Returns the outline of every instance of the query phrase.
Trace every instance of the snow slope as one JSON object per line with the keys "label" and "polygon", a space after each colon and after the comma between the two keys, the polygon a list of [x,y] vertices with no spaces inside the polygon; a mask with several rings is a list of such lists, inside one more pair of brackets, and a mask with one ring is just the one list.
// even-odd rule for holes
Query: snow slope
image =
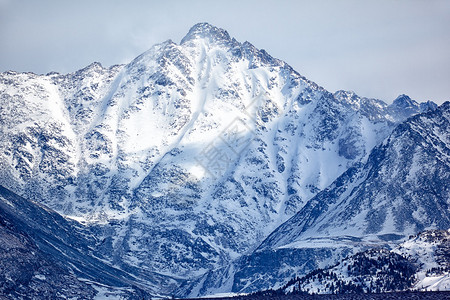
{"label": "snow slope", "polygon": [[251,291],[263,287],[280,287],[290,278],[333,264],[348,255],[366,249],[383,246],[394,246],[407,236],[428,229],[448,229],[450,225],[450,191],[448,186],[450,170],[450,137],[449,133],[450,103],[446,102],[434,111],[414,116],[396,127],[389,137],[373,149],[365,163],[359,163],[350,168],[328,187],[314,197],[294,216],[278,228],[250,255],[241,263],[234,280],[233,292]]}

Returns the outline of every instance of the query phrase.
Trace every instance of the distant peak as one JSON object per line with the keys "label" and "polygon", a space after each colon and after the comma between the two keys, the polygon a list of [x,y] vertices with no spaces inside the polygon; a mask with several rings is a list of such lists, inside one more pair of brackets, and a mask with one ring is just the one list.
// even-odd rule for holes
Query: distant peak
{"label": "distant peak", "polygon": [[103,67],[101,63],[99,62],[94,62],[90,64],[81,70],[99,69],[103,69]]}
{"label": "distant peak", "polygon": [[402,94],[398,96],[394,101],[402,101],[406,100],[411,101],[411,99],[408,95],[404,94]]}
{"label": "distant peak", "polygon": [[348,98],[357,97],[357,95],[354,91],[346,90],[337,90],[334,94],[335,97],[342,98]]}
{"label": "distant peak", "polygon": [[437,109],[438,107],[438,105],[432,101],[428,100],[430,101],[420,103],[420,111],[423,112],[433,111]]}
{"label": "distant peak", "polygon": [[393,102],[394,105],[400,107],[415,107],[418,105],[416,101],[412,100],[408,95],[402,94],[398,96]]}
{"label": "distant peak", "polygon": [[86,67],[90,68],[103,68],[102,64],[99,62],[94,62],[92,63]]}
{"label": "distant peak", "polygon": [[100,62],[93,62],[87,66],[75,72],[80,73],[86,72],[97,71],[104,69]]}
{"label": "distant peak", "polygon": [[206,23],[200,23],[196,24],[191,28],[186,36],[181,40],[181,45],[189,41],[194,40],[200,38],[206,38],[213,42],[229,42],[233,40],[230,36],[226,30],[217,27],[205,22]]}

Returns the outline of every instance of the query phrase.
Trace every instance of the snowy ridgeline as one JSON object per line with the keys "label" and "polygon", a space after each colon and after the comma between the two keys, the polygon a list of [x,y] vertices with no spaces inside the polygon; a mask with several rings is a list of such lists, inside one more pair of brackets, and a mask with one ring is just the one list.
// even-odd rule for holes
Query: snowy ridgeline
{"label": "snowy ridgeline", "polygon": [[447,104],[438,107],[432,102],[419,103],[402,94],[390,105],[376,99],[368,99],[346,91],[331,93],[300,75],[288,65],[247,42],[239,43],[224,30],[202,22],[194,26],[179,44],[169,41],[156,45],[128,64],[104,68],[97,62],[75,73],[38,75],[30,73],[4,72],[0,76],[0,184],[19,195],[47,206],[65,217],[78,221],[89,241],[89,246],[104,263],[139,278],[152,294],[195,296],[224,292],[250,292],[284,285],[289,279],[329,265],[359,251],[386,244],[394,246],[407,236],[430,228],[445,229],[450,228],[449,211],[449,108]]}

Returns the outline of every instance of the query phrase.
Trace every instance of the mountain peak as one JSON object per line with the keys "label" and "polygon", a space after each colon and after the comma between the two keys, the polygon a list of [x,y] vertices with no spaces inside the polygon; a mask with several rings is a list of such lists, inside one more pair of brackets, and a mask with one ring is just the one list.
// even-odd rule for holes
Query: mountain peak
{"label": "mountain peak", "polygon": [[393,102],[394,105],[398,107],[404,107],[402,108],[411,107],[417,107],[417,102],[411,99],[408,95],[402,94],[403,95],[399,95]]}
{"label": "mountain peak", "polygon": [[432,101],[428,100],[429,101],[420,103],[419,108],[420,106],[420,112],[424,112],[433,111],[437,109],[438,105]]}
{"label": "mountain peak", "polygon": [[185,37],[181,41],[181,45],[189,41],[194,40],[200,38],[208,39],[213,42],[229,42],[233,41],[229,34],[226,30],[217,27],[205,22],[201,23],[196,23],[189,31]]}

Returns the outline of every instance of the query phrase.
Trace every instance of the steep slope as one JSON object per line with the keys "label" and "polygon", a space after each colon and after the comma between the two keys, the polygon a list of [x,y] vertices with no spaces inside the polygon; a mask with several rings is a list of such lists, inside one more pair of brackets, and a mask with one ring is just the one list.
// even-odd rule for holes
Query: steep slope
{"label": "steep slope", "polygon": [[108,69],[103,68],[100,64],[96,63],[72,74],[64,75],[53,73],[44,76],[31,73],[8,72],[0,74],[0,102],[2,109],[0,113],[0,143],[2,151],[0,158],[0,172],[1,184],[27,198],[46,203],[51,203],[53,208],[59,211],[66,211],[72,204],[64,200],[74,190],[81,165],[80,160],[84,152],[80,143],[80,136],[84,135],[88,127],[96,115],[102,97],[106,94],[111,82],[121,67],[116,65]]}
{"label": "steep slope", "polygon": [[[448,229],[450,225],[450,190],[448,185],[450,173],[450,136],[449,131],[450,103],[447,102],[434,111],[412,117],[398,126],[385,141],[373,149],[366,162],[356,165],[348,170],[331,185],[309,201],[302,210],[272,233],[253,254],[245,259],[235,279],[233,288],[237,291],[245,290],[251,281],[251,289],[259,289],[263,286],[274,286],[280,283],[279,279],[290,275],[305,273],[305,271],[324,267],[355,251],[383,245],[393,245],[408,235],[427,229]],[[274,257],[274,265],[268,257]],[[280,257],[290,257],[282,261]]]}
{"label": "steep slope", "polygon": [[430,230],[411,237],[397,247],[390,251],[385,249],[374,249],[358,253],[343,260],[333,267],[317,270],[303,277],[293,280],[281,289],[284,294],[299,293],[339,294],[344,293],[374,293],[413,290],[423,290],[446,291],[450,290],[450,231],[440,230]]}
{"label": "steep slope", "polygon": [[[382,101],[360,97],[350,92],[340,91],[332,94],[303,77],[286,64],[247,42],[239,43],[224,30],[205,23],[194,25],[179,44],[169,41],[156,45],[125,66],[104,67],[95,63],[73,74],[54,74],[40,75],[9,72],[0,74],[0,114],[0,183],[18,194],[47,205],[59,212],[96,229],[97,238],[105,241],[98,248],[108,261],[124,270],[147,273],[155,272],[180,278],[198,278],[195,284],[186,289],[201,290],[202,283],[213,288],[231,288],[229,279],[234,272],[227,266],[244,253],[250,253],[278,226],[295,214],[314,196],[356,163],[366,159],[372,148],[388,136],[396,124],[412,114],[434,108],[432,104],[419,104],[404,95],[389,106]],[[220,270],[222,279],[205,281],[211,269]]]}
{"label": "steep slope", "polygon": [[[338,180],[312,200],[293,218],[278,230],[282,230],[291,224],[296,229],[289,232],[289,236],[279,236],[276,232],[267,239],[261,248],[268,246],[277,246],[289,239],[294,242],[293,236],[304,237],[337,236],[364,236],[374,240],[374,235],[401,233],[405,235],[433,226],[445,228],[450,226],[449,205],[449,190],[448,185],[450,173],[450,135],[448,131],[450,119],[450,103],[446,102],[435,111],[418,115],[399,125],[387,139],[373,150],[365,164],[348,169]],[[382,238],[386,240],[396,240],[394,236]],[[294,223],[300,219],[302,223]]]}
{"label": "steep slope", "polygon": [[30,299],[62,299],[72,297],[81,297],[87,299],[92,299],[96,293],[95,289],[77,278],[66,269],[54,262],[50,256],[43,254],[30,238],[2,218],[0,218],[0,295],[13,299],[19,299],[19,296]]}
{"label": "steep slope", "polygon": [[55,212],[44,207],[28,201],[0,186],[0,237],[2,241],[1,246],[1,294],[14,296],[27,295],[27,297],[47,299],[48,298],[80,297],[89,300],[99,293],[127,296],[131,298],[139,298],[164,292],[168,293],[172,286],[179,285],[175,280],[156,274],[141,274],[137,272],[133,275],[111,266],[97,249],[102,241],[95,238],[93,232],[94,228],[86,228],[73,221],[64,218]]}

